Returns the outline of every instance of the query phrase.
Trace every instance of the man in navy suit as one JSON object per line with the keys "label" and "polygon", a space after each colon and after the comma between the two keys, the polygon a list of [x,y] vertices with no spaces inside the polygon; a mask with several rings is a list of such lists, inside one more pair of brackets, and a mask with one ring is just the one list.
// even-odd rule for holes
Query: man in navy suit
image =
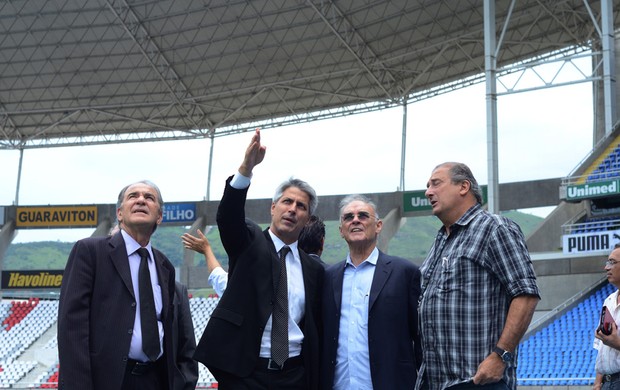
{"label": "man in navy suit", "polygon": [[[176,355],[173,346],[173,330],[175,282],[175,272],[173,266],[163,253],[151,247],[150,238],[162,220],[163,201],[158,186],[148,181],[142,181],[126,186],[119,194],[116,213],[121,231],[111,236],[87,238],[76,242],[70,254],[64,273],[59,304],[58,323],[58,345],[60,365],[59,389],[71,390],[165,390],[174,388],[177,367],[175,363]],[[152,318],[154,330],[153,346],[158,352],[147,356],[142,344],[142,339],[138,275],[141,261],[138,251],[147,250],[145,266],[148,267],[155,313]],[[195,365],[190,369],[195,373]]]}
{"label": "man in navy suit", "polygon": [[421,349],[417,329],[417,304],[420,292],[420,273],[417,266],[405,259],[384,254],[376,247],[378,235],[383,227],[376,206],[371,200],[362,195],[349,195],[340,202],[340,233],[348,244],[349,252],[346,260],[331,266],[326,270],[323,291],[323,306],[324,334],[321,367],[321,389],[343,390],[348,389],[376,390],[391,389],[413,389],[417,378],[417,370],[421,362]]}
{"label": "man in navy suit", "polygon": [[[212,315],[197,347],[194,358],[206,365],[217,380],[220,390],[298,389],[318,390],[319,366],[319,349],[320,297],[324,270],[320,263],[298,248],[297,242],[300,232],[316,208],[318,199],[314,190],[305,181],[290,179],[281,184],[276,191],[271,207],[271,222],[269,228],[264,230],[245,217],[245,202],[253,168],[263,160],[266,148],[260,143],[260,131],[256,130],[237,174],[228,179],[216,217],[222,242],[229,258],[229,271],[227,287]],[[278,293],[283,285],[288,290],[288,318],[283,319],[281,332],[273,332],[276,316],[272,316]],[[272,345],[282,345],[288,356],[281,364],[279,350]],[[281,344],[276,335],[288,335],[288,341]],[[287,313],[284,307],[280,313]],[[278,253],[288,253],[281,257]]]}

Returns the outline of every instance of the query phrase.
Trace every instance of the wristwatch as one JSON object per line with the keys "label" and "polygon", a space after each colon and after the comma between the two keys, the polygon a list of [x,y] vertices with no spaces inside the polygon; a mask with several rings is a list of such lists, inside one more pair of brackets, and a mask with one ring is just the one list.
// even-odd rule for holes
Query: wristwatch
{"label": "wristwatch", "polygon": [[506,350],[500,348],[496,346],[496,347],[493,348],[493,352],[497,353],[505,364],[508,367],[512,366],[514,362],[514,354]]}

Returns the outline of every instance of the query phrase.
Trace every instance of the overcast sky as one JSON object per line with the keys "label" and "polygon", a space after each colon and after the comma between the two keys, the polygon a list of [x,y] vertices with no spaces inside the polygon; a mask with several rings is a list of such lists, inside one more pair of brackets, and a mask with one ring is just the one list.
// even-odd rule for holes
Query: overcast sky
{"label": "overcast sky", "polygon": [[[249,198],[270,198],[277,184],[291,175],[312,183],[319,195],[328,195],[367,192],[389,192],[397,190],[400,180],[402,108],[272,129],[262,130],[262,143],[268,147],[264,162],[255,169],[253,183],[249,192]],[[206,198],[210,140],[198,140],[24,150],[19,205],[45,205],[114,203],[120,189],[125,185],[141,179],[150,179],[160,186],[165,201],[198,201]],[[592,87],[587,82],[570,86],[504,96],[498,98],[499,178],[500,183],[567,176],[592,148]],[[481,184],[487,184],[485,86],[480,84],[409,105],[404,191],[423,189],[434,166],[445,161],[460,161],[468,164]],[[215,138],[211,192],[211,200],[220,199],[225,178],[237,170],[252,133]],[[19,158],[19,151],[0,150],[0,205],[12,205],[15,200]],[[73,241],[91,234],[92,229],[38,230],[20,231],[15,242],[50,240]]]}

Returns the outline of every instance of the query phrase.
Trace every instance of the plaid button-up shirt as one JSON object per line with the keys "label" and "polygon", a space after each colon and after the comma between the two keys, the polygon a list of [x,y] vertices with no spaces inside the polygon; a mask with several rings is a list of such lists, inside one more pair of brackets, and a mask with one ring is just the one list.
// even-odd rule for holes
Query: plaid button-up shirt
{"label": "plaid button-up shirt", "polygon": [[[500,338],[512,298],[522,295],[533,295],[540,296],[533,268],[523,235],[517,224],[506,218],[488,213],[478,204],[468,210],[450,229],[450,235],[446,234],[445,226],[441,228],[427,257],[420,269],[422,276],[422,291],[419,306],[420,331],[422,336],[423,360],[416,388],[420,388],[422,377],[429,390],[440,390],[450,386],[469,381],[475,374],[480,363],[490,354]],[[510,389],[516,389],[516,367],[507,367],[503,379]]]}

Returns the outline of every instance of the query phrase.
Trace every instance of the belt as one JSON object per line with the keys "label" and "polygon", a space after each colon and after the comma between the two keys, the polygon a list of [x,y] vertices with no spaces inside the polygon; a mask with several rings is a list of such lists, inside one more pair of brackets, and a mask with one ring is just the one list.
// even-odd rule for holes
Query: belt
{"label": "belt", "polygon": [[273,361],[272,359],[268,358],[263,358],[259,357],[257,365],[259,369],[263,369],[272,371],[280,371],[295,368],[303,365],[303,359],[301,355],[289,358],[280,366]]}
{"label": "belt", "polygon": [[618,373],[610,374],[604,374],[602,378],[602,383],[611,382],[612,382],[616,381],[620,379],[620,372],[616,372]]}
{"label": "belt", "polygon": [[131,359],[128,359],[126,367],[126,371],[130,372],[133,375],[142,375],[148,372],[152,369],[155,368],[159,361],[153,362],[143,362]]}

